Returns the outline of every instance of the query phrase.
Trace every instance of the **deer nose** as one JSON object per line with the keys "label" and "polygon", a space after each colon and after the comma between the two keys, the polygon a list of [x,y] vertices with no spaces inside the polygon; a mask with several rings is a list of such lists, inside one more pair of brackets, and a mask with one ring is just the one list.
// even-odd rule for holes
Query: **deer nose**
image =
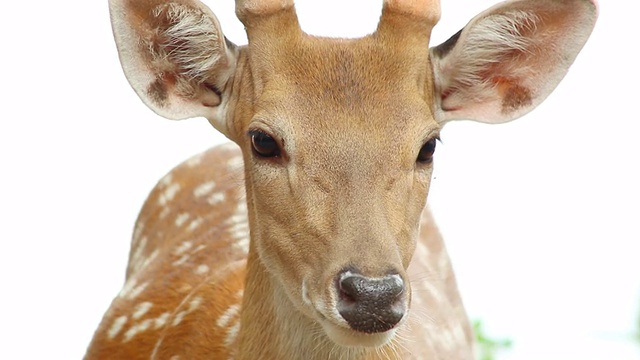
{"label": "deer nose", "polygon": [[402,318],[406,311],[404,282],[398,274],[387,275],[381,278],[368,278],[349,269],[340,273],[337,278],[337,287],[339,298],[337,305],[337,310],[353,330],[368,333],[375,333],[382,332],[392,329]]}

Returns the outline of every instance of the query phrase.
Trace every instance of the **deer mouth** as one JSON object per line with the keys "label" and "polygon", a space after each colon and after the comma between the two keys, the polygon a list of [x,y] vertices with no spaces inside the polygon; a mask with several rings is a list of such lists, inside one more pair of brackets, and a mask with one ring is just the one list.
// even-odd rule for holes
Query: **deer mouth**
{"label": "deer mouth", "polygon": [[355,330],[348,327],[337,325],[327,320],[325,320],[320,322],[324,331],[333,342],[341,346],[350,347],[379,347],[387,344],[395,337],[398,326],[384,332],[368,333]]}
{"label": "deer mouth", "polygon": [[[331,341],[339,346],[350,347],[365,347],[374,348],[383,346],[389,343],[395,336],[398,330],[404,323],[407,317],[406,312],[401,319],[392,325],[388,325],[383,327],[379,327],[374,331],[364,329],[355,327],[343,318],[339,312],[337,304],[333,306],[323,303],[315,302],[311,305],[315,314],[316,322],[321,325],[324,332]],[[379,320],[378,314],[373,313],[362,314],[369,317],[374,321]]]}

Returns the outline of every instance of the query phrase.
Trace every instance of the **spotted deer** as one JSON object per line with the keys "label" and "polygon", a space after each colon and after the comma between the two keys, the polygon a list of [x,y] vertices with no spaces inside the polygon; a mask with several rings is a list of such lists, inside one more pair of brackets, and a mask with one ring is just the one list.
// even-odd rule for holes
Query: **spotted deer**
{"label": "spotted deer", "polygon": [[135,226],[124,287],[108,309],[87,351],[88,359],[473,359],[473,337],[444,244],[429,211],[424,209],[432,173],[434,151],[441,127],[451,120],[469,119],[487,123],[503,123],[524,115],[543,101],[562,79],[589,36],[597,18],[596,0],[509,0],[479,14],[442,45],[429,48],[430,33],[441,15],[438,0],[384,0],[377,31],[358,40],[314,37],[301,31],[292,0],[236,0],[236,14],[246,28],[249,45],[239,47],[226,40],[212,11],[196,0],[110,0],[111,21],[124,73],[139,96],[153,111],[171,120],[201,116],[236,144],[214,148],[190,159],[166,175],[150,193]]}

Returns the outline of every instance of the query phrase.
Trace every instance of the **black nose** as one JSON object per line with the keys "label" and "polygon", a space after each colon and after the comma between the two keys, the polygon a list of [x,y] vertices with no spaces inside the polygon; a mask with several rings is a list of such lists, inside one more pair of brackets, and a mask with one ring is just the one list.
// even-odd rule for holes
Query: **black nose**
{"label": "black nose", "polygon": [[339,298],[337,305],[337,309],[340,314],[354,330],[369,333],[383,332],[392,329],[402,318],[406,310],[404,298],[404,283],[401,277],[396,274],[378,278],[368,278],[352,271],[348,270],[340,273],[337,278],[337,287]]}

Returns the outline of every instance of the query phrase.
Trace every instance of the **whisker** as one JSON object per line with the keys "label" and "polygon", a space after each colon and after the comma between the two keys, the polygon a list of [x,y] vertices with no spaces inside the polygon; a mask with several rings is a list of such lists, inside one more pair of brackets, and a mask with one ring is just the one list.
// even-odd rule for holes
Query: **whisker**
{"label": "whisker", "polygon": [[439,281],[446,280],[449,276],[449,274],[446,274],[440,271],[427,271],[429,270],[425,271],[414,273],[409,274],[409,280],[412,282],[416,281],[417,282],[425,280],[441,280]]}

